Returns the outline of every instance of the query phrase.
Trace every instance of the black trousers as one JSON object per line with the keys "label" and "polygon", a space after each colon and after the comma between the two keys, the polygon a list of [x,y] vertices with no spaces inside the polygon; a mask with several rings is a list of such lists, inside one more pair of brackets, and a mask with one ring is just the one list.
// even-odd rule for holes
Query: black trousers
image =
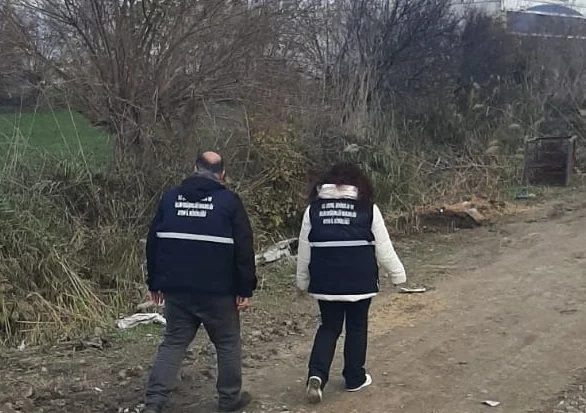
{"label": "black trousers", "polygon": [[346,384],[346,388],[355,388],[361,386],[366,380],[364,365],[366,361],[368,326],[368,316],[371,299],[367,299],[356,302],[324,301],[318,301],[321,314],[321,324],[316,335],[309,363],[309,377],[318,376],[322,381],[323,388],[329,379],[329,373],[335,352],[337,341],[342,331],[344,320],[346,324],[346,334],[344,346],[344,365],[343,374]]}
{"label": "black trousers", "polygon": [[189,345],[193,340],[202,323],[216,349],[218,366],[217,389],[219,398],[218,403],[221,408],[232,406],[239,401],[242,383],[241,360],[241,339],[239,313],[236,307],[235,298],[230,296],[212,296],[194,297],[187,294],[182,295],[177,294],[165,296],[165,313],[167,324],[164,340],[160,346],[149,379],[146,392],[146,404],[148,408],[161,409],[166,404],[170,393],[175,385],[180,366]]}

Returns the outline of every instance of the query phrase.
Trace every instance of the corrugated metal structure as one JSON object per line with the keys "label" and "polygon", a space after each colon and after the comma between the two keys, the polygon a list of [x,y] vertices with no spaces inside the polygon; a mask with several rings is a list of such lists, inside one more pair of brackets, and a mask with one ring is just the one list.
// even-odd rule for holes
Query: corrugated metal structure
{"label": "corrugated metal structure", "polygon": [[529,0],[452,0],[455,10],[463,11],[471,8],[481,10],[489,14],[503,17],[509,32],[520,35],[530,36],[586,39],[586,0],[543,0],[539,1]]}
{"label": "corrugated metal structure", "polygon": [[[539,1],[531,0],[503,0],[499,2],[502,4],[502,11],[526,11],[545,6],[549,6],[553,7],[558,6],[574,10],[583,15],[586,15],[586,0],[543,0]],[[552,12],[546,10],[547,13]]]}
{"label": "corrugated metal structure", "polygon": [[453,0],[453,6],[460,9],[464,9],[471,7],[483,10],[489,13],[495,13],[511,11],[526,11],[535,8],[540,8],[544,6],[558,6],[574,10],[582,15],[586,15],[586,0],[542,0],[538,1],[532,0]]}

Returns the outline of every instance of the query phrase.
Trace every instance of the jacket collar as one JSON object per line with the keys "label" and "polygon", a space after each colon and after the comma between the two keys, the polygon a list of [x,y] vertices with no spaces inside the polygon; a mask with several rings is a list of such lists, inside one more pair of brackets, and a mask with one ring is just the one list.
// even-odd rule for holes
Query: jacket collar
{"label": "jacket collar", "polygon": [[223,186],[225,186],[223,182],[220,181],[216,174],[206,171],[196,171],[192,176],[192,177],[199,178],[203,178],[211,180],[216,182],[222,185]]}
{"label": "jacket collar", "polygon": [[318,198],[323,199],[351,199],[356,200],[358,197],[358,188],[354,186],[348,185],[322,184],[318,189]]}
{"label": "jacket collar", "polygon": [[190,201],[197,201],[206,197],[219,190],[225,189],[225,185],[212,177],[199,174],[195,174],[185,179],[179,187],[179,191]]}

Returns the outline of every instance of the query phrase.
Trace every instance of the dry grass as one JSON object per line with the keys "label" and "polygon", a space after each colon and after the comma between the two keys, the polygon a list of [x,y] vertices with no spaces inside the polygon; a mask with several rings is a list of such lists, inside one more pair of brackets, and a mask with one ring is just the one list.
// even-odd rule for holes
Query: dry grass
{"label": "dry grass", "polygon": [[[45,343],[91,335],[96,327],[108,327],[119,314],[127,313],[145,297],[143,245],[139,241],[144,237],[152,210],[162,190],[174,177],[172,168],[164,170],[153,168],[150,174],[125,167],[95,174],[83,155],[60,159],[48,153],[31,152],[14,141],[9,152],[0,166],[0,233],[5,234],[0,246],[0,341],[9,345]],[[382,130],[356,153],[337,155],[361,163],[371,174],[378,193],[377,202],[387,211],[405,216],[413,214],[417,206],[457,201],[467,196],[482,193],[497,197],[502,196],[502,189],[519,179],[519,165],[515,158],[489,158],[472,155],[464,159],[406,148],[398,149],[398,143],[409,139],[393,129]],[[272,168],[268,179],[259,168],[249,168],[247,174],[234,170],[232,176],[243,176],[238,183],[260,239],[269,242],[283,234],[296,233],[298,229],[293,213],[303,202],[299,195],[306,188],[300,177],[306,166],[299,144],[290,133],[285,140],[281,135],[269,140],[266,136],[249,152],[253,160],[261,152],[265,154],[263,165]],[[283,273],[262,273],[261,294],[269,302],[291,287],[290,268],[286,266]],[[406,220],[402,224],[403,231],[414,226],[415,221]]]}
{"label": "dry grass", "polygon": [[[151,206],[138,210],[131,199],[137,189],[120,188],[121,181],[105,180],[93,172],[94,167],[82,153],[95,149],[98,133],[85,134],[82,125],[77,125],[77,118],[66,110],[53,116],[30,113],[19,117],[4,115],[5,119],[21,119],[2,130],[2,143],[11,149],[1,158],[0,171],[0,233],[4,234],[0,245],[0,342],[7,344],[33,344],[63,340],[87,333],[111,320],[130,305],[140,293],[142,253],[137,234],[143,231],[142,218],[132,215],[143,215]],[[39,131],[36,121],[50,119],[59,125]],[[120,197],[118,193],[127,193],[127,198]],[[78,149],[70,152],[67,148],[74,146]],[[60,140],[65,146],[53,145]],[[24,122],[29,126],[24,131]],[[51,132],[62,136],[51,136]]]}
{"label": "dry grass", "polygon": [[94,183],[82,167],[76,170],[71,166],[57,165],[39,170],[26,170],[27,166],[16,162],[16,168],[4,171],[0,184],[4,196],[0,208],[0,231],[6,235],[0,249],[0,287],[4,293],[0,296],[0,330],[5,341],[13,342],[23,340],[33,343],[66,339],[82,332],[90,331],[129,306],[131,298],[136,299],[142,278],[141,270],[142,254],[137,235],[141,227],[130,229],[123,221],[128,214],[121,215],[119,219],[108,220],[121,210],[119,203],[114,211],[108,211],[109,202],[98,194],[105,189]]}

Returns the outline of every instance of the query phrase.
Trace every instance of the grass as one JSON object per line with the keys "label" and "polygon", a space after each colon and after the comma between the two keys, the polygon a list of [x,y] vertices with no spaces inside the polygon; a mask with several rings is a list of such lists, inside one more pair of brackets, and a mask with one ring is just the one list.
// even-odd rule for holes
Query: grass
{"label": "grass", "polygon": [[[136,217],[136,207],[132,201],[127,201],[116,192],[121,184],[113,180],[101,181],[93,179],[84,164],[71,161],[56,162],[41,156],[38,163],[31,163],[26,156],[17,154],[0,172],[0,233],[5,235],[0,243],[0,342],[15,344],[25,339],[28,344],[46,343],[89,333],[97,326],[109,325],[120,313],[126,313],[141,297],[143,281],[142,266],[143,250],[139,240],[144,231],[141,219]],[[129,199],[142,198],[139,194],[131,194]]]}
{"label": "grass", "polygon": [[80,159],[93,170],[101,168],[111,160],[113,151],[111,139],[105,133],[93,127],[89,121],[81,114],[65,109],[52,110],[47,109],[36,111],[4,112],[0,114],[0,153],[5,155],[15,151],[15,146],[23,154],[39,153],[50,156],[62,161],[73,159]]}
{"label": "grass", "polygon": [[106,134],[94,128],[82,115],[64,109],[0,113],[0,231],[4,236],[0,244],[0,343],[13,344],[25,339],[28,344],[50,342],[91,332],[95,326],[103,326],[130,307],[140,293],[136,286],[142,283],[142,248],[138,241],[143,230],[134,206],[121,200],[117,191],[128,192],[124,179],[98,179],[95,173],[107,167],[112,157],[111,141]]}

